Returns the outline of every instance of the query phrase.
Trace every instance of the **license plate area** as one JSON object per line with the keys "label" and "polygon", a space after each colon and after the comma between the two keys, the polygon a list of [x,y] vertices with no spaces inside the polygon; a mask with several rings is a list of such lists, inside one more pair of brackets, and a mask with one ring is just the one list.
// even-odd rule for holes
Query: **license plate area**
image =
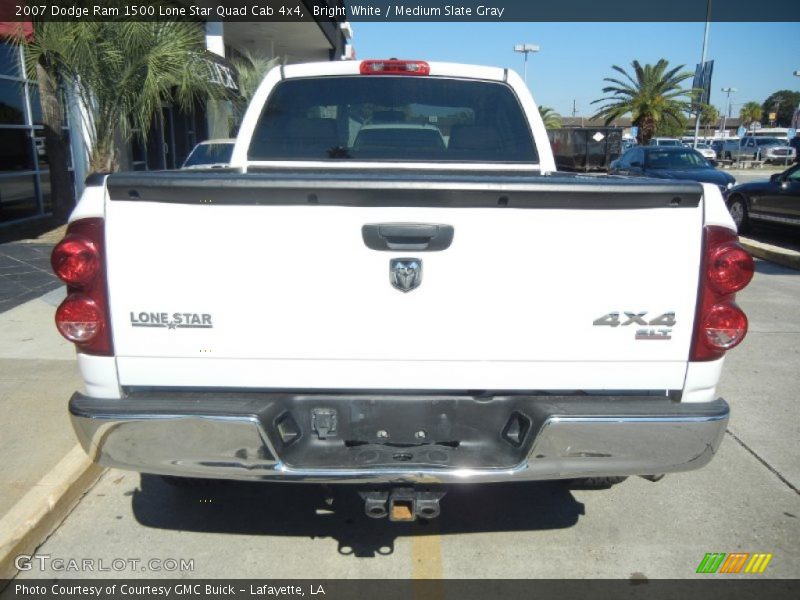
{"label": "license plate area", "polygon": [[266,418],[265,427],[280,461],[293,468],[339,469],[388,468],[511,468],[523,462],[530,450],[536,431],[543,421],[524,408],[524,403],[513,396],[484,398],[468,396],[350,396],[291,396],[284,405]]}

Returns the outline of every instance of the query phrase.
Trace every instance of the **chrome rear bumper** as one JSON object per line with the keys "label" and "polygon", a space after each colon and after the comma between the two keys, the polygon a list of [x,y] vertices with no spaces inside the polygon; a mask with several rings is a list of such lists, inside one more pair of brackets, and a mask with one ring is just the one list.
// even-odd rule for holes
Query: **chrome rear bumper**
{"label": "chrome rear bumper", "polygon": [[[495,396],[491,397],[410,395],[298,395],[263,393],[164,392],[135,394],[121,400],[92,398],[76,393],[70,401],[70,417],[83,447],[94,461],[108,466],[156,474],[243,480],[275,480],[316,482],[423,483],[492,482],[519,480],[542,480],[615,475],[648,475],[697,469],[708,463],[719,448],[729,417],[729,407],[722,398],[710,403],[684,404],[661,397],[639,396]],[[316,405],[338,412],[338,430],[320,437],[308,410]],[[395,432],[387,439],[355,440],[378,427]],[[285,414],[294,415],[293,426],[299,430],[286,443]],[[431,442],[415,444],[412,432],[428,431]],[[443,441],[446,435],[457,441]]]}

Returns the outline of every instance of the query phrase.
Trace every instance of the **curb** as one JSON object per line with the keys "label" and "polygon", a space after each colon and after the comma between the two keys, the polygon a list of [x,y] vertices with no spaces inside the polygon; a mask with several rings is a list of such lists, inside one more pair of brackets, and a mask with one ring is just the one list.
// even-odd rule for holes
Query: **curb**
{"label": "curb", "polygon": [[783,248],[760,242],[751,239],[740,237],[738,242],[755,257],[759,258],[797,270],[800,270],[800,252]]}
{"label": "curb", "polygon": [[18,572],[15,562],[16,557],[23,554],[30,555],[42,544],[70,513],[84,495],[94,484],[105,469],[92,462],[80,446],[76,444],[58,464],[48,473],[0,519],[0,580],[11,580]]}

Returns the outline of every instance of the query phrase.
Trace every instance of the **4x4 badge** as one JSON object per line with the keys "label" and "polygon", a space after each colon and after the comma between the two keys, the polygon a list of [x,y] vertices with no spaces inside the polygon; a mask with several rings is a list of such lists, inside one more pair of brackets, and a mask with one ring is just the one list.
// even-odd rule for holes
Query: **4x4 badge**
{"label": "4x4 badge", "polygon": [[422,278],[422,263],[421,259],[411,258],[399,258],[390,260],[390,281],[393,287],[405,293],[417,288],[421,284]]}

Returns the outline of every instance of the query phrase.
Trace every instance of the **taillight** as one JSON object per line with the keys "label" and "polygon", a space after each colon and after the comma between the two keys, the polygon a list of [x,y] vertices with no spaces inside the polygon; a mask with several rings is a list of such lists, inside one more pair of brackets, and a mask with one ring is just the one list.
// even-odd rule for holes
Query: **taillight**
{"label": "taillight", "polygon": [[740,290],[747,286],[753,276],[754,264],[751,256],[744,248],[737,243],[726,243],[715,248],[708,262],[706,270],[706,275],[709,281],[720,294],[729,294]]}
{"label": "taillight", "polygon": [[78,287],[83,287],[92,283],[99,269],[100,261],[99,252],[91,239],[74,234],[69,234],[56,246],[51,255],[51,263],[53,270],[61,280],[71,286]]}
{"label": "taillight", "polygon": [[392,59],[386,60],[365,60],[360,63],[360,73],[363,75],[429,75],[431,69],[426,61],[416,61]]}
{"label": "taillight", "polygon": [[61,334],[70,341],[77,343],[83,343],[91,341],[102,330],[104,318],[101,311],[93,299],[81,294],[71,294],[59,307],[56,312],[56,325]]}
{"label": "taillight", "polygon": [[745,314],[734,302],[736,292],[744,288],[752,279],[754,266],[752,258],[743,247],[738,244],[736,234],[727,228],[716,226],[709,226],[704,229],[704,245],[695,328],[690,360],[695,361],[706,361],[715,360],[723,356],[725,352],[739,344],[746,335],[748,324]]}
{"label": "taillight", "polygon": [[724,302],[713,306],[704,316],[702,326],[705,343],[711,347],[723,351],[735,347],[744,337],[747,331],[748,321],[742,310],[734,302]]}
{"label": "taillight", "polygon": [[67,284],[67,297],[56,311],[55,319],[58,330],[68,340],[76,344],[79,351],[86,354],[103,355],[113,354],[108,317],[107,291],[104,262],[103,218],[89,218],[76,221],[69,225],[65,238],[55,247],[51,256],[51,264],[56,275]]}

